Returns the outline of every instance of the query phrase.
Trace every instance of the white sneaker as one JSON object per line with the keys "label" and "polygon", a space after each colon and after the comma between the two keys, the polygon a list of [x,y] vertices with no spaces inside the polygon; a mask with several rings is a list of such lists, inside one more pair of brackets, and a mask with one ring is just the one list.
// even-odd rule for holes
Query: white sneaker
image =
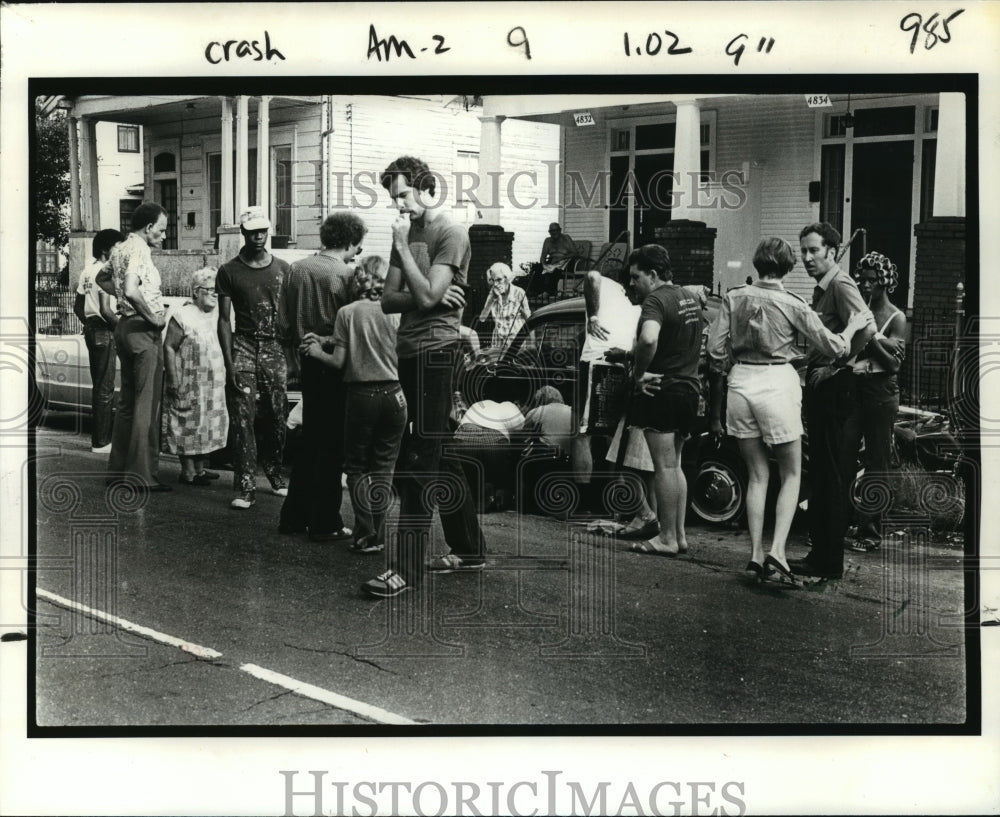
{"label": "white sneaker", "polygon": [[92,447],[91,449],[92,453],[103,454],[110,453],[113,444],[109,443],[104,446],[100,447]]}
{"label": "white sneaker", "polygon": [[248,509],[256,504],[255,493],[248,491],[242,493],[231,501],[231,508],[236,509]]}

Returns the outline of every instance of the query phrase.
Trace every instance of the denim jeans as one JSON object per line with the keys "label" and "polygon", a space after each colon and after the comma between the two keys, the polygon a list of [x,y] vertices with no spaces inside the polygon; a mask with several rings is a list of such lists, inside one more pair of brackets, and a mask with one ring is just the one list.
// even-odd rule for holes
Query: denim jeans
{"label": "denim jeans", "polygon": [[485,544],[479,524],[473,499],[460,460],[442,456],[442,446],[453,438],[449,423],[451,409],[455,361],[459,353],[458,343],[447,347],[421,352],[416,357],[399,359],[399,380],[407,402],[409,428],[403,439],[396,468],[396,484],[400,495],[399,544],[395,558],[390,558],[390,565],[411,584],[420,583],[434,508],[438,509],[446,542],[452,553],[466,560],[481,560],[485,554]]}
{"label": "denim jeans", "polygon": [[369,539],[384,544],[385,515],[390,500],[393,474],[406,424],[407,412],[406,401],[398,381],[356,382],[347,384],[346,395],[344,437],[344,467],[355,517],[353,535],[355,543],[359,544]]}
{"label": "denim jeans", "polygon": [[292,469],[287,496],[281,508],[279,525],[282,530],[303,533],[307,527],[311,534],[321,535],[338,531],[345,525],[341,516],[344,431],[344,386],[341,372],[311,358],[303,357],[300,361],[300,382],[302,398],[302,438]]}
{"label": "denim jeans", "polygon": [[99,448],[111,443],[112,433],[115,375],[116,369],[116,347],[113,331],[101,318],[89,318],[84,327],[84,335],[89,357],[89,365],[92,383],[92,447]]}

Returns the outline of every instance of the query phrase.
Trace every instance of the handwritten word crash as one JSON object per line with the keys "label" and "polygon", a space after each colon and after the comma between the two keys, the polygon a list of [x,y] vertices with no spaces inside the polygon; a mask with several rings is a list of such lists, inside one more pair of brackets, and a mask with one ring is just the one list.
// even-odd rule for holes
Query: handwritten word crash
{"label": "handwritten word crash", "polygon": [[253,61],[271,60],[275,59],[286,60],[285,56],[276,48],[272,47],[269,33],[265,29],[263,51],[258,40],[228,40],[224,42],[214,41],[207,45],[205,51],[205,57],[208,62],[215,64],[229,61],[234,58],[241,59],[250,57]]}

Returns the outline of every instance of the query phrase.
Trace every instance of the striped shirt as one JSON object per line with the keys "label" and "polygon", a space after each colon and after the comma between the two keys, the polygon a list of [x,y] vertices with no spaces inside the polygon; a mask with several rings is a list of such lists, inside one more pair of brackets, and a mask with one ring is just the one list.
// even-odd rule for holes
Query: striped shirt
{"label": "striped shirt", "polygon": [[281,321],[285,328],[289,345],[296,348],[300,345],[304,336],[310,332],[326,337],[333,336],[338,310],[352,300],[350,288],[351,273],[344,260],[322,253],[294,262],[285,278],[281,300],[282,317]]}

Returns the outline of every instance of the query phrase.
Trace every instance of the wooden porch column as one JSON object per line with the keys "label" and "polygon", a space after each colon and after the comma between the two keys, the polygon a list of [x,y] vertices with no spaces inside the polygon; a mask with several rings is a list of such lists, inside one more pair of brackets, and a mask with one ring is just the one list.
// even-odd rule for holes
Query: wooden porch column
{"label": "wooden porch column", "polygon": [[237,99],[236,124],[236,155],[235,198],[236,210],[235,214],[237,219],[249,206],[248,166],[248,131],[249,109],[249,97],[241,94]]}
{"label": "wooden porch column", "polygon": [[476,196],[482,206],[478,207],[486,224],[499,225],[502,210],[499,192],[499,185],[493,181],[501,170],[502,151],[501,134],[501,126],[506,116],[485,116],[480,118],[481,124],[481,135],[478,168],[479,177]]}
{"label": "wooden porch column", "polygon": [[677,205],[672,209],[671,220],[697,218],[697,212],[692,207],[698,177],[692,178],[691,173],[699,173],[701,168],[700,125],[700,106],[697,100],[676,101],[676,120],[673,170],[677,180],[675,189],[675,200],[679,200]]}
{"label": "wooden porch column", "polygon": [[221,104],[221,185],[221,204],[220,223],[224,226],[235,224],[233,209],[234,198],[233,193],[233,120],[232,101],[227,97],[221,97]]}
{"label": "wooden porch column", "polygon": [[98,225],[100,218],[98,168],[96,137],[96,122],[82,117],[80,133],[80,175],[82,199],[81,204],[81,224],[83,230],[94,231],[100,229]]}
{"label": "wooden porch column", "polygon": [[257,123],[257,205],[263,208],[265,214],[274,221],[271,212],[269,190],[269,96],[261,96],[259,100]]}
{"label": "wooden porch column", "polygon": [[963,93],[941,93],[939,99],[938,127],[936,145],[933,211],[933,217],[965,217],[966,139],[965,98]]}
{"label": "wooden porch column", "polygon": [[75,232],[82,231],[80,180],[80,165],[78,152],[79,148],[78,137],[78,128],[79,120],[75,117],[67,117],[70,176],[71,222],[70,231]]}

